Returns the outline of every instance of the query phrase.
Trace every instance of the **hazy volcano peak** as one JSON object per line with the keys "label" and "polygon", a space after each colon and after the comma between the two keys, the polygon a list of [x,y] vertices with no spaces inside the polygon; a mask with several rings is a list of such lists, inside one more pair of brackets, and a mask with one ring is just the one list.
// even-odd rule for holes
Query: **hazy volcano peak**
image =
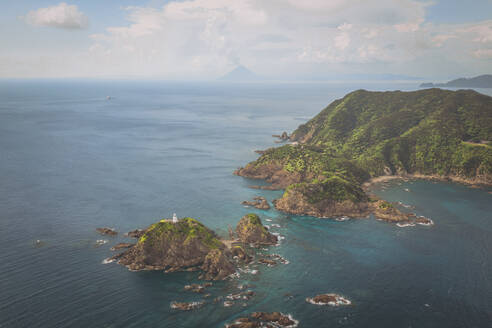
{"label": "hazy volcano peak", "polygon": [[248,81],[253,81],[262,80],[262,77],[259,76],[244,66],[240,65],[238,65],[231,71],[220,78],[219,80],[226,81],[233,81],[237,82]]}

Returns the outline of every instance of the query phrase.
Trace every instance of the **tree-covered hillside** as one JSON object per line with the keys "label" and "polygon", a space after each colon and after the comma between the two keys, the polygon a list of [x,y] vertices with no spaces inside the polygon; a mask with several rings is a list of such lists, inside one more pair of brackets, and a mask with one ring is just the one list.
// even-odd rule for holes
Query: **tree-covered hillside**
{"label": "tree-covered hillside", "polygon": [[[292,144],[269,149],[257,160],[236,172],[240,175],[255,178],[263,178],[282,188],[289,187],[284,197],[294,191],[305,196],[304,200],[314,204],[322,199],[332,199],[340,202],[345,200],[353,202],[362,201],[360,185],[371,177],[394,174],[417,174],[453,177],[476,183],[492,184],[492,98],[470,90],[451,91],[438,89],[428,89],[412,92],[371,92],[363,90],[355,91],[332,103],[311,120],[297,128],[291,135]],[[343,186],[342,190],[333,191],[336,186]]]}
{"label": "tree-covered hillside", "polygon": [[330,150],[334,155],[353,160],[359,166],[374,176],[385,174],[385,166],[393,173],[400,172],[462,176],[470,178],[492,174],[492,149],[488,143],[492,138],[492,98],[470,90],[451,91],[438,89],[430,89],[413,92],[370,92],[361,90],[350,93],[342,99],[332,103],[314,118],[294,131],[291,139]]}

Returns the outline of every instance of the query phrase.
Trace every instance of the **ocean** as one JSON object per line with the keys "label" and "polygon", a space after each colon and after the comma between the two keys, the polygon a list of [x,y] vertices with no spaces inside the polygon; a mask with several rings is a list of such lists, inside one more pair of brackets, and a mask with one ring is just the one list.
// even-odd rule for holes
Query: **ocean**
{"label": "ocean", "polygon": [[[54,80],[34,81],[2,80],[0,84],[0,327],[219,327],[253,311],[278,311],[290,314],[299,321],[299,327],[492,327],[492,195],[486,190],[474,189],[458,184],[423,181],[396,181],[374,186],[374,192],[388,200],[413,206],[416,213],[431,218],[436,226],[399,227],[372,219],[338,221],[286,215],[274,210],[264,211],[244,207],[240,203],[259,194],[270,201],[280,196],[282,192],[249,189],[254,182],[231,174],[235,169],[258,157],[254,150],[277,146],[271,135],[293,130],[316,114],[332,101],[355,89],[382,90],[416,90],[417,84],[389,83],[271,83],[246,84],[190,82]],[[213,283],[204,307],[188,312],[173,310],[170,305],[172,301],[188,302],[201,300],[203,295],[183,291],[184,285],[197,281],[198,273],[131,272],[115,263],[102,264],[112,253],[109,248],[119,242],[130,241],[122,233],[138,228],[143,228],[164,217],[174,214],[194,217],[226,237],[228,224],[234,227],[244,214],[255,211],[274,232],[284,237],[278,247],[270,247],[260,252],[281,255],[290,262],[272,267],[257,264],[258,273],[244,272],[238,279]],[[307,303],[306,298],[332,291],[352,300],[352,305],[341,307],[318,306]],[[238,285],[246,285],[257,294],[252,299],[227,307],[212,299],[239,291]],[[113,227],[120,232],[117,237],[101,236],[94,229],[105,226]],[[106,244],[96,247],[96,240],[107,240]]]}

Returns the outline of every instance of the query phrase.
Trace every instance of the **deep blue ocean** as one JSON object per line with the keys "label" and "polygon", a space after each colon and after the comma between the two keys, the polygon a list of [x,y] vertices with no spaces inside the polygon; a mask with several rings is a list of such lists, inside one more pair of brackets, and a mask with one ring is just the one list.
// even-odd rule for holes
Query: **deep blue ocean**
{"label": "deep blue ocean", "polygon": [[[374,188],[385,199],[414,206],[415,213],[434,219],[435,226],[398,227],[371,219],[339,222],[244,208],[240,202],[261,194],[271,201],[282,193],[249,189],[252,182],[233,175],[233,170],[256,158],[254,150],[276,146],[271,135],[292,130],[316,114],[332,101],[355,89],[382,90],[415,90],[416,84],[295,83],[241,84],[86,81],[0,81],[0,327],[222,327],[233,319],[255,311],[282,311],[300,321],[299,327],[492,327],[492,195],[487,190],[473,189],[457,184],[424,181],[394,182]],[[133,240],[122,237],[124,232],[146,226],[175,212],[180,216],[193,216],[225,237],[228,224],[234,226],[244,214],[253,211],[260,215],[264,224],[280,225],[270,229],[285,237],[279,245],[263,252],[282,254],[291,264],[269,267],[258,265],[256,275],[245,273],[237,280],[214,283],[206,306],[190,312],[180,312],[170,308],[171,301],[200,301],[201,295],[183,291],[183,285],[197,281],[198,273],[131,272],[115,263],[101,264],[112,253],[108,248],[119,242]],[[251,300],[228,307],[211,302],[214,297],[238,291],[238,284],[248,284],[257,294]],[[308,304],[304,298],[328,292],[340,293],[354,303],[345,307],[325,307]],[[94,229],[103,226],[114,227],[121,233],[115,238],[98,235]],[[97,239],[109,240],[107,244],[95,247]]]}

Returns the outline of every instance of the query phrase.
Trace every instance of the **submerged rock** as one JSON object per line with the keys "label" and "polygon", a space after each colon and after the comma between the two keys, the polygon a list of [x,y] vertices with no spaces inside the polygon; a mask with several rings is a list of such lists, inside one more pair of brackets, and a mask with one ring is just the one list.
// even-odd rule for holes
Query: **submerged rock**
{"label": "submerged rock", "polygon": [[273,245],[277,244],[278,239],[265,228],[262,223],[258,215],[250,213],[244,216],[239,222],[236,228],[236,234],[238,238],[241,242],[256,245]]}
{"label": "submerged rock", "polygon": [[242,301],[242,302],[250,300],[252,297],[256,295],[256,293],[255,292],[251,290],[247,290],[247,291],[234,294],[230,294],[225,297],[224,306],[231,306],[235,304],[235,301]]}
{"label": "submerged rock", "polygon": [[273,312],[269,313],[265,312],[254,312],[248,317],[243,317],[236,319],[232,324],[226,324],[225,328],[245,328],[268,327],[297,327],[299,322],[289,315],[284,314],[279,312]]}
{"label": "submerged rock", "polygon": [[199,278],[210,280],[218,280],[225,279],[236,271],[232,259],[232,254],[218,238],[215,233],[193,218],[184,218],[175,223],[170,220],[162,220],[150,226],[140,238],[135,246],[118,255],[119,263],[126,266],[131,270],[163,270],[167,272],[200,270],[204,272]]}
{"label": "submerged rock", "polygon": [[104,228],[96,228],[96,231],[103,235],[109,235],[113,236],[117,235],[117,231],[114,230],[114,229],[106,227],[102,227]]}
{"label": "submerged rock", "polygon": [[171,307],[172,309],[176,309],[184,311],[189,311],[200,307],[204,305],[204,303],[203,301],[200,301],[196,302],[173,302],[171,303]]}
{"label": "submerged rock", "polygon": [[191,291],[197,293],[204,293],[205,289],[208,287],[212,286],[212,283],[206,283],[202,284],[193,284],[184,286],[184,290],[189,291]]}
{"label": "submerged rock", "polygon": [[107,243],[109,241],[107,240],[100,239],[96,240],[96,241],[94,245],[94,247],[99,247]]}

